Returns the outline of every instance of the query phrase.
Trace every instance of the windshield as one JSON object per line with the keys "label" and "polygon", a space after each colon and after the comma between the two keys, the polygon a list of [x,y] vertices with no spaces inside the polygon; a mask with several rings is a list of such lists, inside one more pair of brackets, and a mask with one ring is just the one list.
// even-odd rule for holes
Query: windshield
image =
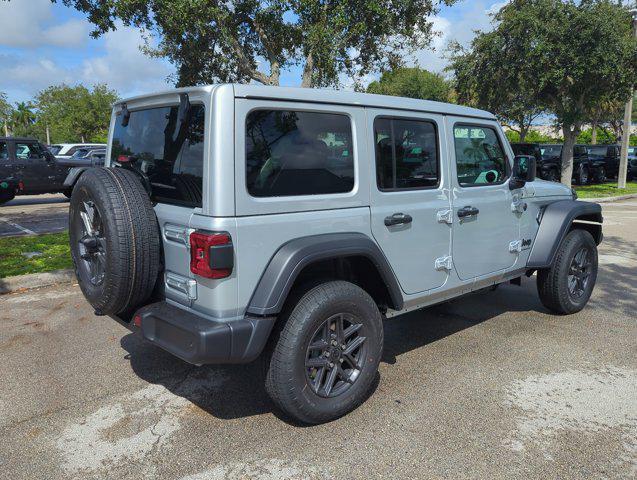
{"label": "windshield", "polygon": [[79,149],[70,157],[73,158],[82,158],[86,156],[89,151],[88,149]]}
{"label": "windshield", "polygon": [[541,154],[543,159],[559,156],[561,156],[561,151],[562,149],[561,145],[550,145],[546,146],[542,146],[541,149]]}
{"label": "windshield", "polygon": [[511,145],[515,155],[535,155],[535,145],[523,144],[513,144]]}
{"label": "windshield", "polygon": [[154,201],[189,206],[202,206],[202,188],[204,145],[204,105],[192,105],[188,124],[183,128],[178,128],[178,106],[162,107],[131,111],[128,126],[123,126],[120,115],[116,118],[112,141],[111,160],[113,165],[126,167],[137,171],[147,180],[151,188],[151,197]]}
{"label": "windshield", "polygon": [[628,155],[631,156],[637,156],[637,147],[629,147],[628,150]]}
{"label": "windshield", "polygon": [[48,147],[49,151],[54,155],[56,155],[61,151],[62,147],[61,145],[52,145]]}

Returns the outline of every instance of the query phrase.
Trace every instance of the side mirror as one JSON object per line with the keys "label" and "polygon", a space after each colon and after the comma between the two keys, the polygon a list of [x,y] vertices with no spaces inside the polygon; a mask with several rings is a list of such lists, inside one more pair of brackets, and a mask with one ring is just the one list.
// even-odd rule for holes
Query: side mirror
{"label": "side mirror", "polygon": [[514,158],[514,161],[512,176],[509,185],[511,190],[515,189],[522,188],[526,182],[531,182],[535,180],[536,176],[536,160],[534,156],[528,155],[519,155]]}

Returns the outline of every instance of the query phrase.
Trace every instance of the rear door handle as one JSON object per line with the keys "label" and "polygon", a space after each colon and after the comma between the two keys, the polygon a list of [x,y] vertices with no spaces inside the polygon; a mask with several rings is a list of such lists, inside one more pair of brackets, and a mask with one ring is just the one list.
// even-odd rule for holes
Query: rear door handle
{"label": "rear door handle", "polygon": [[464,207],[459,209],[457,213],[458,217],[460,218],[464,218],[473,216],[477,216],[479,213],[479,209],[471,206],[466,206]]}
{"label": "rear door handle", "polygon": [[386,226],[390,226],[402,224],[408,224],[412,222],[412,218],[410,215],[401,213],[394,213],[393,215],[385,217],[384,222]]}

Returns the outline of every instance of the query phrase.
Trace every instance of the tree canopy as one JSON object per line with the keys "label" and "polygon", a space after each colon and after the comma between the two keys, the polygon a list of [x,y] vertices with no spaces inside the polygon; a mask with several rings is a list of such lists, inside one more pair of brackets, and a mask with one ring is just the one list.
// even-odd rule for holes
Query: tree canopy
{"label": "tree canopy", "polygon": [[302,87],[338,85],[340,74],[346,74],[354,78],[400,65],[409,51],[427,46],[433,37],[431,18],[441,4],[452,5],[456,0],[234,0],[229,1],[207,0],[60,0],[84,13],[95,26],[92,35],[96,37],[117,27],[118,21],[141,28],[158,41],[157,47],[147,44],[146,52],[155,56],[166,58],[176,66],[178,72],[177,85],[187,85],[220,82],[245,82],[253,80],[267,85],[278,85],[281,71],[295,65],[303,65]]}
{"label": "tree canopy", "polygon": [[[531,106],[538,105],[552,113],[563,130],[565,143],[562,160],[562,182],[571,185],[573,145],[584,124],[593,118],[593,110],[604,102],[625,102],[630,95],[631,87],[637,77],[637,44],[631,33],[631,17],[626,7],[610,0],[512,0],[494,16],[495,28],[492,32],[478,34],[467,51],[456,53],[453,64],[458,80],[458,88],[461,100],[469,100],[481,105],[516,105],[515,96],[520,95],[525,103]],[[492,108],[497,113],[505,115],[500,108]]]}
{"label": "tree canopy", "polygon": [[453,90],[450,82],[441,75],[418,68],[399,68],[383,73],[380,79],[369,84],[366,92],[371,93],[445,102],[449,102],[453,100]]}
{"label": "tree canopy", "polygon": [[50,130],[52,142],[95,141],[106,141],[110,119],[111,107],[118,97],[117,93],[101,83],[90,90],[83,86],[70,86],[62,84],[57,86],[52,86],[38,93],[34,100],[38,111],[37,124],[40,138],[42,136],[41,132],[48,126]]}

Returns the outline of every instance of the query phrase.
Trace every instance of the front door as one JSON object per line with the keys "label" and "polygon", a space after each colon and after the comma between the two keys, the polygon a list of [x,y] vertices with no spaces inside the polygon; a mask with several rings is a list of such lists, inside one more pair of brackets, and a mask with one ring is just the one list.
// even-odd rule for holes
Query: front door
{"label": "front door", "polygon": [[511,242],[519,240],[519,223],[517,215],[512,211],[513,193],[509,188],[509,181],[512,159],[505,149],[506,142],[500,128],[496,122],[480,122],[470,119],[447,118],[448,125],[453,181],[453,204],[454,216],[452,256],[455,268],[460,278],[465,280],[507,269],[513,266],[517,258],[516,252],[511,252]]}
{"label": "front door", "polygon": [[59,175],[57,165],[52,159],[47,157],[47,153],[44,149],[38,142],[28,141],[17,141],[15,144],[17,162],[23,165],[23,180],[25,191],[32,193],[52,192],[60,188],[58,177]]}
{"label": "front door", "polygon": [[391,264],[405,294],[413,294],[442,286],[447,280],[449,272],[444,263],[450,254],[451,226],[445,219],[451,214],[446,164],[447,150],[444,141],[444,128],[442,116],[407,112],[367,109],[369,143],[369,152],[375,156],[375,169],[371,186],[371,222],[373,235]]}

